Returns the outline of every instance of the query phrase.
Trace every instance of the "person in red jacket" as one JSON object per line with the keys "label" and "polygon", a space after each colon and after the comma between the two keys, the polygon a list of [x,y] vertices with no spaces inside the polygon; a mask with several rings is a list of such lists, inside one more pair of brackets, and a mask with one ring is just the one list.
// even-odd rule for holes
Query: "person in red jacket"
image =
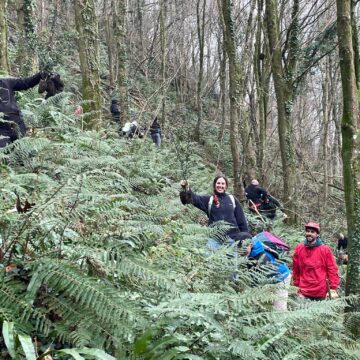
{"label": "person in red jacket", "polygon": [[313,300],[324,300],[329,292],[330,298],[336,298],[337,294],[336,290],[339,285],[339,281],[338,268],[333,254],[329,247],[323,244],[320,238],[320,228],[319,224],[310,221],[305,227],[305,238],[304,242],[296,246],[293,257],[293,282],[295,286],[299,288],[298,295]]}

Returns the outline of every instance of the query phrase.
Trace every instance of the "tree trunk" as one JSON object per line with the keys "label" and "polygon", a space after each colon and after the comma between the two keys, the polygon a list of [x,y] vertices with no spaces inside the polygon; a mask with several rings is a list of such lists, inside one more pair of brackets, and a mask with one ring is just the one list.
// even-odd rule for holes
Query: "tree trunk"
{"label": "tree trunk", "polygon": [[323,170],[323,189],[321,193],[320,202],[319,208],[322,215],[326,215],[326,211],[327,207],[329,187],[328,188],[329,180],[328,166],[329,156],[329,147],[328,143],[329,139],[329,133],[330,101],[329,93],[330,81],[330,72],[329,63],[328,59],[326,59],[324,68],[325,78],[322,84],[322,108],[323,118],[322,125],[323,129],[322,142],[322,162],[324,167]]}
{"label": "tree trunk", "polygon": [[[342,149],[343,171],[348,232],[348,257],[346,289],[346,294],[360,294],[360,224],[359,220],[360,216],[360,158],[358,154],[360,146],[359,117],[359,107],[355,62],[354,46],[352,35],[351,0],[337,0],[337,25],[341,75],[343,95],[342,138]],[[351,311],[360,311],[360,306],[359,302],[355,302],[350,305]],[[358,323],[353,330],[356,335],[360,336],[360,324]]]}
{"label": "tree trunk", "polygon": [[[225,42],[221,43],[219,38],[218,44],[219,48],[219,57],[220,67],[219,71],[220,85],[220,95],[219,104],[221,117],[221,121],[219,135],[218,140],[220,144],[222,144],[225,130],[227,112],[226,109],[226,68],[227,62],[226,51],[224,43]],[[222,39],[224,40],[224,34]]]}
{"label": "tree trunk", "polygon": [[36,14],[36,5],[34,0],[17,0],[17,23],[18,39],[16,58],[15,62],[19,65],[21,75],[25,76],[29,75],[38,70],[37,45],[37,37]]}
{"label": "tree trunk", "polygon": [[231,4],[231,0],[218,0],[219,10],[222,14],[223,20],[223,27],[225,42],[225,47],[229,62],[229,88],[230,110],[230,141],[233,164],[234,192],[236,196],[241,197],[242,195],[242,186],[240,170],[241,166],[240,159],[239,128],[238,129],[240,110],[239,105],[241,74],[236,51],[235,43],[234,26],[231,11],[232,6]]}
{"label": "tree trunk", "polygon": [[255,46],[254,61],[257,101],[258,117],[259,129],[257,143],[257,166],[260,176],[261,183],[264,183],[266,167],[264,166],[266,145],[267,141],[267,116],[269,95],[270,75],[270,57],[266,43],[262,38],[262,34],[267,30],[264,27],[262,14],[263,8],[263,0],[258,0],[258,8],[257,29]]}
{"label": "tree trunk", "polygon": [[122,114],[122,122],[124,123],[129,120],[128,86],[127,83],[127,56],[126,33],[126,20],[127,4],[126,0],[114,0],[116,5],[114,9],[114,37],[116,46],[117,56],[118,69],[117,76],[117,84],[119,95],[119,101]]}
{"label": "tree trunk", "polygon": [[160,12],[159,16],[160,20],[160,38],[161,60],[161,68],[162,90],[161,115],[161,121],[160,121],[162,129],[164,135],[166,131],[166,92],[167,88],[166,83],[166,37],[165,18],[166,20],[165,13],[166,9],[165,8],[165,0],[160,0]]}
{"label": "tree trunk", "polygon": [[10,69],[8,60],[7,43],[7,33],[6,12],[6,0],[0,0],[0,75],[10,74]]}
{"label": "tree trunk", "polygon": [[202,87],[204,68],[203,70],[204,60],[204,45],[205,23],[205,18],[206,0],[203,0],[202,10],[200,10],[200,4],[201,0],[197,0],[196,10],[197,22],[197,31],[199,47],[199,68],[197,86],[197,118],[198,116],[195,132],[195,140],[200,142],[200,138],[202,119],[202,111],[203,113],[202,104]]}
{"label": "tree trunk", "polygon": [[293,90],[292,78],[297,59],[296,55],[298,48],[298,40],[296,30],[298,26],[298,0],[294,1],[292,17],[292,24],[289,33],[290,52],[288,58],[287,71],[284,70],[282,62],[282,55],[281,42],[279,30],[279,21],[277,15],[277,0],[266,0],[266,14],[267,30],[271,60],[271,64],[277,105],[278,117],[278,130],[283,176],[283,197],[285,207],[289,217],[289,222],[296,223],[295,194],[295,179],[296,169],[293,130],[291,115],[294,95]]}
{"label": "tree trunk", "polygon": [[109,78],[109,83],[111,88],[113,88],[115,84],[114,67],[114,50],[116,53],[116,49],[114,47],[114,43],[113,34],[112,30],[113,20],[112,16],[113,14],[111,10],[112,5],[110,0],[110,4],[109,5],[108,0],[104,0],[104,12],[106,15],[105,24],[106,30],[107,52],[108,56]]}
{"label": "tree trunk", "polygon": [[[240,103],[244,103],[243,99],[248,95],[250,104],[250,109],[253,102],[253,94],[248,94],[249,86],[247,85],[251,83],[252,57],[252,44],[254,43],[253,16],[256,4],[256,0],[252,0],[250,4],[250,9],[245,34],[244,46],[240,60],[238,63],[241,68],[239,71],[241,75],[240,80],[239,89],[242,89],[238,100]],[[241,138],[243,159],[243,166],[240,170],[243,177],[248,183],[254,178],[256,177],[256,158],[251,133],[251,112],[245,111],[243,110],[240,116],[239,123],[239,130]]]}
{"label": "tree trunk", "polygon": [[85,113],[89,113],[84,118],[84,124],[85,128],[94,129],[99,129],[101,125],[101,109],[102,101],[100,85],[99,66],[99,54],[98,31],[98,26],[95,11],[95,5],[94,0],[75,0],[75,17],[76,27],[78,34],[78,47],[82,80],[82,92],[84,103],[83,107]]}

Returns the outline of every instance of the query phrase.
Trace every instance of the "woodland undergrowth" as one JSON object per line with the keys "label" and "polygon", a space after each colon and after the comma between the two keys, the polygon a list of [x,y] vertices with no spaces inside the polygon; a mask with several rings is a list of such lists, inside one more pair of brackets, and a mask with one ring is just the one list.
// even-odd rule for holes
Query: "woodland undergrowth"
{"label": "woodland undergrowth", "polygon": [[[274,286],[266,284],[265,277],[257,275],[258,285],[254,286],[252,274],[247,271],[244,258],[229,258],[225,249],[209,257],[205,252],[206,237],[215,232],[221,234],[227,227],[222,224],[209,230],[205,225],[207,219],[191,206],[182,206],[178,198],[178,181],[186,175],[195,191],[208,192],[216,168],[203,161],[202,150],[180,131],[174,131],[172,139],[157,150],[149,138],[128,140],[119,137],[115,125],[104,126],[104,130],[96,132],[82,130],[82,118],[75,117],[67,94],[61,94],[44,102],[30,92],[31,101],[24,112],[31,127],[30,135],[0,153],[0,293],[0,316],[2,327],[1,358],[30,358],[26,349],[34,348],[34,358],[43,359],[50,353],[52,358],[176,359],[360,359],[360,346],[347,330],[355,320],[344,316],[345,305],[355,298],[309,303],[296,300],[295,290],[291,288],[287,312],[274,312],[271,305],[274,298]],[[277,219],[273,230],[292,245],[302,240],[295,228],[288,229]]]}

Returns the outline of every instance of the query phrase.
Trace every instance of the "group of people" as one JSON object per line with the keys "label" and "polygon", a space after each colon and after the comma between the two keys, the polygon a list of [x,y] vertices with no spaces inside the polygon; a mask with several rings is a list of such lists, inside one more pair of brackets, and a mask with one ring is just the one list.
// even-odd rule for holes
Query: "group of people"
{"label": "group of people", "polygon": [[[210,238],[207,243],[208,250],[215,251],[223,246],[246,247],[245,255],[258,266],[268,263],[272,265],[276,271],[271,273],[269,281],[278,286],[276,299],[273,305],[275,310],[286,310],[287,306],[288,287],[292,277],[294,286],[298,287],[298,296],[313,300],[322,300],[328,297],[336,299],[339,282],[338,268],[333,254],[330,248],[321,241],[320,234],[320,225],[314,222],[310,222],[305,225],[305,239],[294,249],[292,272],[286,264],[277,258],[273,254],[262,242],[251,236],[243,210],[237,198],[227,193],[229,183],[227,178],[223,175],[215,177],[213,184],[213,195],[200,195],[193,192],[186,181],[181,182],[182,189],[180,193],[180,199],[183,205],[190,204],[203,211],[208,216],[208,225],[211,226],[220,221],[227,223],[229,227],[226,234],[226,239]],[[255,195],[262,200],[267,194],[265,190],[260,188],[257,181],[252,181],[253,187],[247,189],[250,196]]]}
{"label": "group of people", "polygon": [[[137,121],[127,122],[122,127],[121,120],[121,114],[120,107],[116,99],[112,99],[110,110],[113,120],[118,124],[121,129],[121,135],[128,138],[132,138],[136,136],[142,138],[146,132],[146,128],[142,128]],[[160,124],[156,116],[150,127],[149,132],[152,139],[154,143],[159,148],[161,144],[161,129]]]}
{"label": "group of people", "polygon": [[[46,93],[45,97],[46,99],[63,91],[64,87],[64,83],[59,74],[41,71],[30,77],[18,78],[0,78],[0,148],[3,148],[25,135],[27,130],[21,111],[16,101],[15,92],[20,91],[27,90],[39,84],[39,93]],[[124,136],[132,137],[137,136],[141,137],[143,131],[135,120],[131,123],[126,124],[121,129]],[[150,127],[149,132],[155,145],[159,147],[161,143],[161,127],[156,116]],[[117,100],[113,99],[111,103],[110,111],[114,120],[121,126],[121,111]],[[78,105],[75,110],[75,116],[80,117],[83,112],[82,106]],[[124,134],[124,127],[128,130]]]}

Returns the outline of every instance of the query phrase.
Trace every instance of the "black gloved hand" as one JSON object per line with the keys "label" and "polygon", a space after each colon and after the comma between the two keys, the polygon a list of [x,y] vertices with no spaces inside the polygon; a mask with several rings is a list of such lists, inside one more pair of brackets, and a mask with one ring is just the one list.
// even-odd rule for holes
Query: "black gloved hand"
{"label": "black gloved hand", "polygon": [[181,192],[179,193],[181,202],[183,205],[190,204],[192,203],[191,192],[192,191],[188,191],[184,190],[183,191],[179,191]]}
{"label": "black gloved hand", "polygon": [[49,73],[45,71],[40,71],[40,76],[42,80],[43,78],[43,80],[47,78],[49,75]]}

